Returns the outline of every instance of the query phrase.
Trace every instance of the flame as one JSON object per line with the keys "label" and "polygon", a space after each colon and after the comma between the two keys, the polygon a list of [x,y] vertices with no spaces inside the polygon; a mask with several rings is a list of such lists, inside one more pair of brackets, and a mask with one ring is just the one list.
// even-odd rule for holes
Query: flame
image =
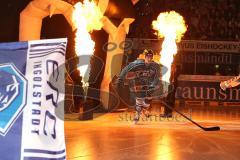
{"label": "flame", "polygon": [[172,11],[168,12],[160,13],[160,14],[155,22],[154,20],[152,24],[154,30],[157,30],[157,34],[159,38],[164,38],[164,40],[162,44],[162,49],[160,53],[161,57],[160,56],[160,61],[159,63],[167,67],[168,69],[167,73],[163,75],[162,76],[162,80],[166,82],[170,82],[171,70],[171,66],[174,59],[174,56],[177,52],[177,44],[175,43],[179,43],[184,34],[187,30],[187,27],[185,23],[184,19],[181,15],[174,11]]}
{"label": "flame", "polygon": [[[89,73],[86,72],[89,71],[90,61],[91,55],[93,55],[94,51],[95,43],[91,38],[90,32],[94,30],[100,30],[103,26],[102,20],[103,16],[103,14],[100,9],[94,2],[95,1],[84,0],[83,3],[79,2],[74,5],[74,11],[72,17],[73,23],[77,30],[76,32],[75,43],[75,51],[78,57],[84,55],[89,55],[87,59],[85,58],[83,59],[79,58],[79,64],[86,64],[86,65],[78,67],[80,71],[80,75],[83,79],[82,78],[83,85],[87,86],[88,85]],[[88,62],[82,62],[83,60]]]}

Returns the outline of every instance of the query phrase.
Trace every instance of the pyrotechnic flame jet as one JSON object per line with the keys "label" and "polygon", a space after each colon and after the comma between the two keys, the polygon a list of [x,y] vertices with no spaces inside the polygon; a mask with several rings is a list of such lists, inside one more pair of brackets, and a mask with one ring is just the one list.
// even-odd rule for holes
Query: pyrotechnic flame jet
{"label": "pyrotechnic flame jet", "polygon": [[184,18],[179,14],[174,11],[172,11],[168,12],[160,13],[160,14],[155,22],[154,20],[152,24],[153,25],[153,29],[157,31],[157,34],[159,38],[164,38],[162,45],[162,49],[160,53],[160,59],[159,63],[167,67],[168,69],[167,74],[166,72],[163,76],[162,74],[162,80],[169,83],[170,81],[171,72],[171,68],[174,58],[174,56],[177,52],[177,45],[176,43],[180,42],[184,34],[187,30],[187,26],[185,24]]}
{"label": "pyrotechnic flame jet", "polygon": [[[94,1],[84,0],[84,2],[83,3],[79,2],[78,3],[74,5],[74,10],[72,18],[75,26],[77,28],[75,40],[75,51],[79,58],[82,55],[89,55],[89,58],[83,60],[87,61],[87,65],[79,67],[80,71],[80,74],[83,79],[82,80],[84,86],[87,87],[88,85],[89,71],[91,70],[89,69],[90,63],[90,59],[94,52],[95,43],[91,38],[90,33],[94,30],[100,30],[103,26],[102,20],[103,16],[103,14],[100,9],[95,3]],[[79,64],[86,64],[86,61],[85,63],[81,62],[82,60],[83,59],[79,59]]]}

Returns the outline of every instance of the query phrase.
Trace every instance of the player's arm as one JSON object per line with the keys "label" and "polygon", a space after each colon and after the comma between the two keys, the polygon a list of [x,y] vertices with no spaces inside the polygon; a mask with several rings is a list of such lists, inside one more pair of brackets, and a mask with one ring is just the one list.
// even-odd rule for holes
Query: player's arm
{"label": "player's arm", "polygon": [[132,70],[138,66],[143,65],[143,61],[139,60],[137,60],[135,61],[130,63],[125,67],[124,67],[118,77],[118,82],[123,83],[127,76],[131,71],[134,71]]}
{"label": "player's arm", "polygon": [[159,82],[160,72],[160,65],[156,63],[154,63],[153,66],[154,72],[155,70],[154,79],[152,83],[151,82],[150,88],[156,88],[154,87],[158,86]]}
{"label": "player's arm", "polygon": [[233,78],[229,80],[221,82],[220,85],[221,89],[226,90],[228,88],[232,88],[237,86],[240,85],[240,75],[238,76]]}

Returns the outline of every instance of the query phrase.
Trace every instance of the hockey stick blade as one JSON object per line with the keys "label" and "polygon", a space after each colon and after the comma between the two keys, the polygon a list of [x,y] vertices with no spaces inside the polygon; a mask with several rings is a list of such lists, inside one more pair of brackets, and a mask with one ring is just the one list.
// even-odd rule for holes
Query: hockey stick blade
{"label": "hockey stick blade", "polygon": [[220,129],[220,127],[216,126],[215,127],[211,127],[207,128],[203,127],[201,128],[205,131],[219,131]]}
{"label": "hockey stick blade", "polygon": [[219,131],[220,129],[221,128],[217,126],[211,127],[204,127],[199,124],[191,119],[191,118],[188,117],[176,109],[170,106],[164,102],[162,100],[162,104],[163,104],[167,107],[173,111],[177,112],[179,114],[188,120],[192,123],[194,124],[205,131]]}

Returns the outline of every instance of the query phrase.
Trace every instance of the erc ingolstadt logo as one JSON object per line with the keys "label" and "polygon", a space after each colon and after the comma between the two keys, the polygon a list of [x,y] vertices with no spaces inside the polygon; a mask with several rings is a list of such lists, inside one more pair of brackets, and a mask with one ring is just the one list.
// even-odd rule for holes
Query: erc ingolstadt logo
{"label": "erc ingolstadt logo", "polygon": [[5,136],[8,131],[11,127],[23,109],[26,103],[27,84],[27,80],[25,78],[17,68],[12,64],[0,64],[0,135]]}

